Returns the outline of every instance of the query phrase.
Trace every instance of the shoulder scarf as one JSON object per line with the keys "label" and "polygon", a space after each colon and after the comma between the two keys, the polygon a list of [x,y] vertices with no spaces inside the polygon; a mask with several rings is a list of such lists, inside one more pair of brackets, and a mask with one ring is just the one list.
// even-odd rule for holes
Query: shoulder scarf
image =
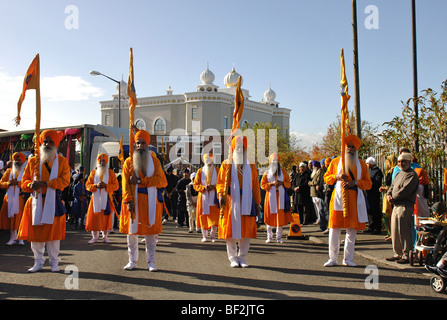
{"label": "shoulder scarf", "polygon": [[[277,201],[277,196],[276,187],[272,186],[270,190],[269,191],[270,213],[272,214],[276,214],[278,210],[278,202],[279,202],[279,210],[285,209],[284,208],[284,202],[285,196],[284,194],[285,190],[283,186],[278,187],[278,191],[279,201]],[[269,184],[270,183],[274,183],[275,181],[275,177],[270,167],[270,169],[266,172]],[[278,175],[277,180],[278,181],[284,181],[284,176],[282,170],[280,170],[280,175]]]}
{"label": "shoulder scarf", "polygon": [[[19,213],[19,197],[20,189],[18,185],[16,186],[9,186],[6,193],[8,197],[8,218],[12,218],[15,215]],[[22,166],[20,170],[19,174],[17,178],[17,181],[21,181],[27,162],[25,162]],[[11,169],[9,177],[9,181],[13,179],[14,179],[14,175],[12,169]]]}
{"label": "shoulder scarf", "polygon": [[[45,197],[45,205],[43,205],[43,194],[39,193],[36,200],[35,195],[36,194],[32,193],[32,225],[35,226],[46,224],[53,224],[54,219],[55,215],[56,205],[56,190],[48,186]],[[49,179],[48,181],[51,181],[57,178],[59,169],[58,167],[59,159],[57,154],[54,160]],[[42,160],[39,165],[40,165],[40,172],[42,172]]]}
{"label": "shoulder scarf", "polygon": [[[105,188],[103,189],[98,189],[94,192],[92,193],[93,205],[94,213],[99,213],[103,210],[105,210],[107,206],[108,196],[107,189]],[[107,185],[109,181],[109,169],[106,169],[102,181],[98,170],[95,171],[94,182],[96,184],[101,183],[99,182],[104,181]]]}
{"label": "shoulder scarf", "polygon": [[[211,190],[209,191],[205,191],[202,195],[202,214],[205,215],[209,215],[210,213],[210,206],[214,206],[215,205],[214,201],[215,197],[215,190]],[[202,168],[201,177],[201,182],[203,186],[207,186],[206,180],[205,167]],[[217,181],[217,175],[216,170],[217,169],[213,168],[213,172],[211,180],[211,185],[216,185]]]}
{"label": "shoulder scarf", "polygon": [[[148,203],[149,213],[148,211],[149,219],[149,227],[155,224],[155,218],[157,199],[157,190],[155,186],[147,188],[148,199]],[[134,197],[136,216],[134,220],[130,225],[129,230],[129,234],[134,234],[138,232],[139,219],[138,196],[138,190],[139,186],[137,183],[135,190],[135,197]],[[147,168],[147,172],[146,177],[152,177],[155,171],[154,164],[152,157],[152,152],[149,153]],[[138,178],[138,173],[136,170],[135,174]]]}
{"label": "shoulder scarf", "polygon": [[[367,210],[365,199],[364,195],[362,190],[358,188],[357,193],[357,207],[358,223],[365,223],[368,221]],[[335,186],[334,205],[334,211],[343,211],[343,198],[342,194],[341,181],[337,181]],[[361,178],[362,174],[361,166],[359,161],[357,157],[356,161],[357,173],[357,179]],[[341,158],[337,168],[337,173],[340,174],[342,173],[342,169]]]}
{"label": "shoulder scarf", "polygon": [[251,167],[247,159],[243,166],[243,177],[242,190],[240,189],[239,182],[238,173],[235,165],[233,164],[231,167],[231,183],[230,187],[231,193],[231,212],[232,234],[232,239],[241,239],[241,215],[250,216],[251,212],[252,200],[253,195],[252,192],[252,178]]}

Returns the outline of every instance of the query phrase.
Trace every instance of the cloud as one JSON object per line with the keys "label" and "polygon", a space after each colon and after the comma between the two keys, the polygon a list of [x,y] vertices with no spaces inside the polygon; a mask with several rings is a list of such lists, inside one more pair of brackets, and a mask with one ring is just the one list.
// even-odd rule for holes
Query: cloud
{"label": "cloud", "polygon": [[298,144],[303,147],[311,149],[310,148],[315,144],[321,142],[322,137],[324,136],[324,132],[310,133],[312,134],[299,132],[298,131],[294,131],[290,133],[293,135],[299,140]]}
{"label": "cloud", "polygon": [[41,94],[43,98],[53,102],[58,101],[84,101],[93,98],[98,98],[104,95],[103,89],[92,86],[91,84],[80,77],[72,76],[57,76],[53,77],[46,77],[41,80]]}
{"label": "cloud", "polygon": [[[80,77],[63,75],[64,76],[45,77],[41,78],[41,98],[50,101],[84,101],[92,98],[96,99],[104,95],[104,90],[94,86]],[[0,67],[0,102],[2,105],[9,104],[16,104],[21,93],[23,82],[23,76],[14,76],[2,71]]]}
{"label": "cloud", "polygon": [[[104,90],[94,86],[80,77],[76,76],[63,75],[61,76],[45,77],[41,78],[41,96],[43,111],[42,116],[42,126],[51,121],[50,125],[54,126],[58,124],[63,125],[77,118],[79,111],[79,107],[73,107],[76,102],[83,101],[83,104],[89,105],[93,105],[97,104],[100,97],[104,96]],[[17,115],[17,103],[22,91],[23,81],[23,75],[12,75],[4,71],[4,68],[0,67],[0,129],[15,130],[12,119]],[[24,128],[28,126],[34,126],[35,116],[30,110],[35,109],[35,90],[27,90],[21,113],[22,121],[20,128]]]}

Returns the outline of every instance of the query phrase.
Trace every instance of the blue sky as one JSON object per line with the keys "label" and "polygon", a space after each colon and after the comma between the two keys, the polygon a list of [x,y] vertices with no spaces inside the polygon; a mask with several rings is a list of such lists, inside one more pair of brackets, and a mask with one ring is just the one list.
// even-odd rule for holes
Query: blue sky
{"label": "blue sky", "polygon": [[[34,1],[28,0],[0,1],[0,128],[14,129],[13,122],[25,72],[36,53],[40,53],[42,86],[42,126],[65,126],[86,123],[94,124],[101,123],[99,101],[110,99],[115,92],[115,83],[103,77],[89,76],[89,70],[97,70],[113,78],[127,80],[130,46],[134,51],[135,86],[139,97],[163,95],[170,84],[175,94],[194,91],[207,62],[216,77],[215,84],[223,88],[223,80],[234,64],[236,69],[244,78],[244,88],[249,90],[253,100],[260,101],[270,84],[281,107],[291,108],[290,131],[295,132],[306,146],[319,139],[340,112],[339,82],[340,78],[340,49],[344,47],[350,94],[354,96],[351,13],[351,0],[276,0],[229,0],[225,1],[183,0],[160,1],[46,0]],[[411,0],[358,0],[358,24],[361,118],[377,126],[401,113],[402,102],[413,96],[411,18]],[[447,76],[447,66],[445,37],[447,4],[445,0],[417,0],[418,80],[419,91],[428,87],[438,90]],[[34,128],[34,91],[28,91],[24,105],[21,129]],[[372,14],[364,9],[371,4],[378,9],[378,29],[367,29],[363,23]],[[74,13],[65,11],[70,4],[78,9],[78,29],[68,29],[65,22]],[[351,99],[348,108],[353,111],[355,99]]]}

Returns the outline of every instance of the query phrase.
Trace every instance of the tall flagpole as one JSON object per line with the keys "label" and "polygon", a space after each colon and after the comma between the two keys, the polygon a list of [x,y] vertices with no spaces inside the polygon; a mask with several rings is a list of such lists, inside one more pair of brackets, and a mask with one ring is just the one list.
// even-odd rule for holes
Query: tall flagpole
{"label": "tall flagpole", "polygon": [[356,130],[357,136],[361,139],[361,127],[360,104],[360,100],[359,77],[359,73],[358,50],[358,45],[357,22],[357,7],[356,0],[352,0],[352,17],[353,39],[353,57],[354,55],[353,64],[354,71],[355,97],[354,106],[355,110],[356,126]]}

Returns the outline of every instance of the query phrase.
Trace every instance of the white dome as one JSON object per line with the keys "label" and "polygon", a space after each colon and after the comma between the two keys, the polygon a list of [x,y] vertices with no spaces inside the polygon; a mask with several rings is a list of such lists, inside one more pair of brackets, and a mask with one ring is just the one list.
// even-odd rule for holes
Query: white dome
{"label": "white dome", "polygon": [[207,67],[205,71],[204,70],[200,76],[200,80],[202,81],[202,84],[213,84],[214,79],[215,81],[215,77],[214,73],[209,70],[209,67],[207,63]]}
{"label": "white dome", "polygon": [[[123,80],[121,80],[120,83],[121,89],[120,87],[121,91],[121,95],[123,96],[127,95],[127,82],[126,82]],[[116,91],[118,95],[119,92],[119,84],[116,84]]]}
{"label": "white dome", "polygon": [[[240,75],[235,71],[234,64],[233,67],[232,71],[225,76],[224,81],[225,86],[228,88],[237,86],[238,79]],[[243,83],[243,79],[241,79],[241,87]]]}
{"label": "white dome", "polygon": [[264,97],[267,102],[275,101],[276,95],[276,94],[271,88],[270,86],[269,89],[264,93]]}

